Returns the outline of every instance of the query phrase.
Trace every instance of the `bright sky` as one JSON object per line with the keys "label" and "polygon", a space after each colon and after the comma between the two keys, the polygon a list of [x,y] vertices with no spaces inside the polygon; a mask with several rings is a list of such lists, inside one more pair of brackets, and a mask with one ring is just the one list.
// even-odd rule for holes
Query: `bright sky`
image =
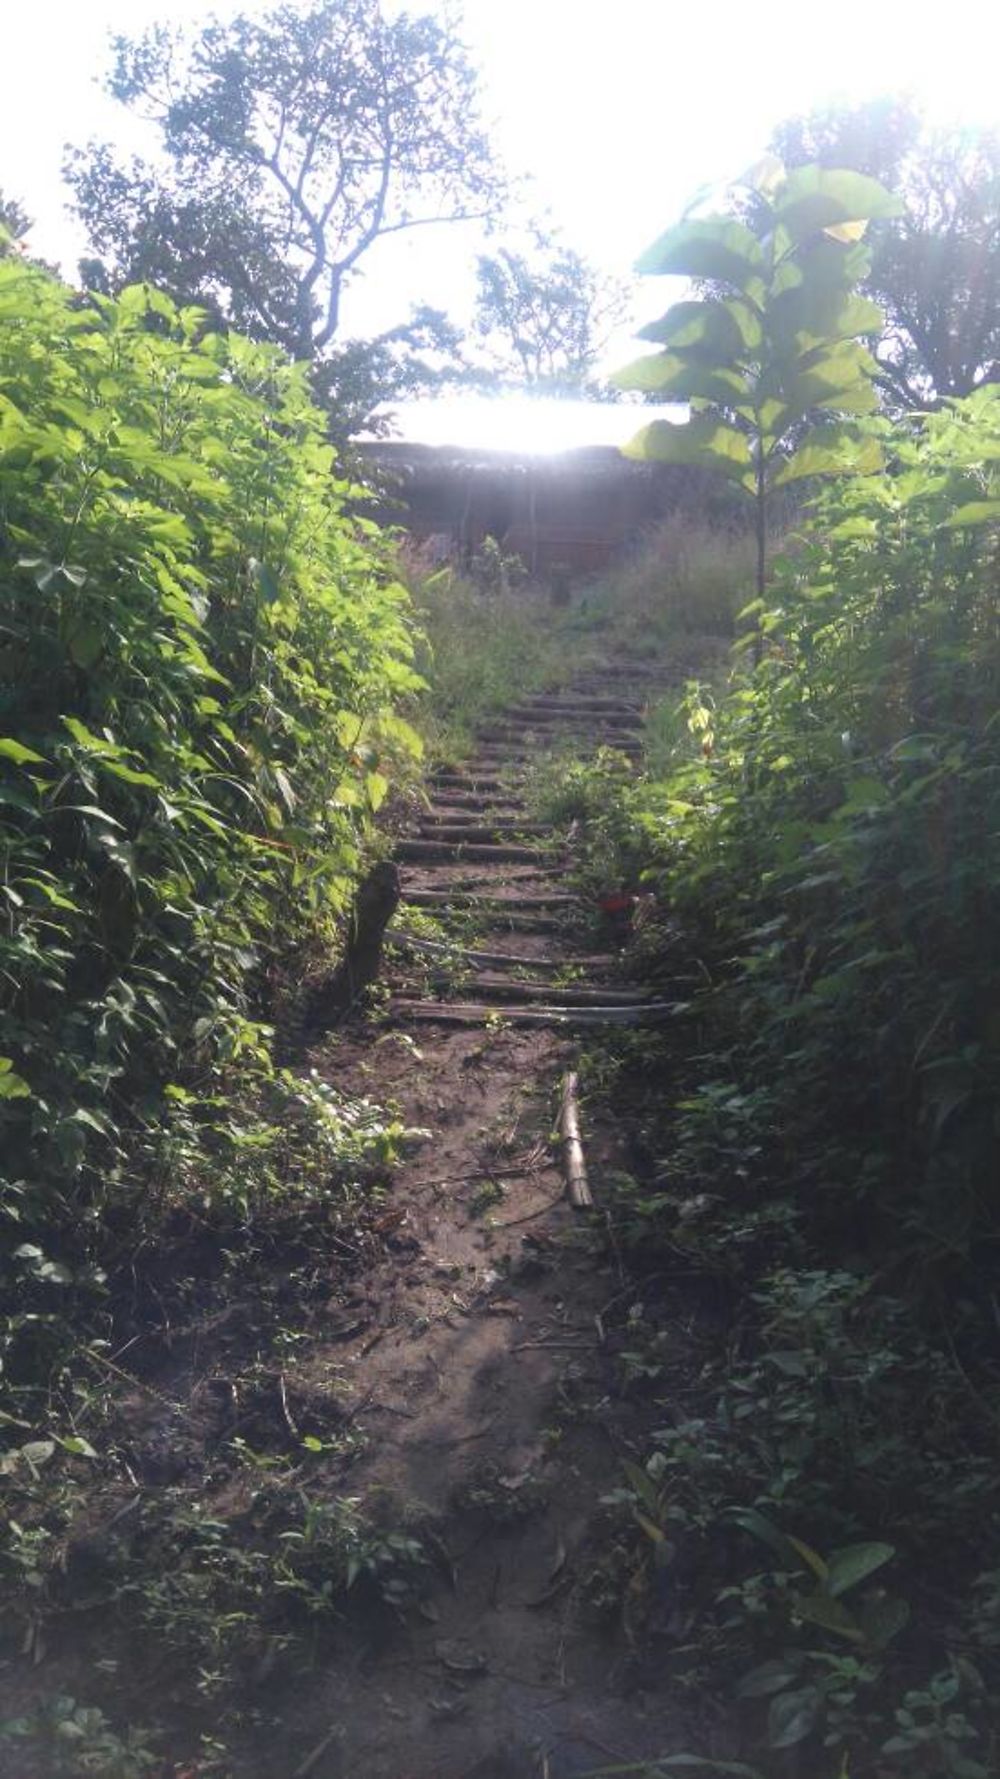
{"label": "bright sky", "polygon": [[[1000,124],[1000,7],[995,0],[949,0],[947,7],[918,0],[838,0],[836,7],[809,7],[804,0],[711,0],[464,0],[465,36],[482,73],[495,139],[512,171],[532,174],[535,207],[561,226],[569,242],[611,272],[625,275],[639,251],[675,217],[700,187],[735,176],[755,158],[779,120],[827,101],[909,89],[940,120]],[[71,272],[81,243],[64,209],[60,168],[64,143],[126,134],[122,113],[97,87],[109,31],[134,33],[159,20],[205,19],[201,0],[33,0],[5,9],[3,28],[4,95],[0,113],[0,187],[23,201],[37,222],[32,245]],[[346,324],[356,334],[391,323],[422,299],[461,314],[469,300],[476,241],[443,228],[372,255],[368,277],[356,285]],[[408,435],[472,443],[542,444],[540,415],[512,409],[504,432],[497,403],[465,403],[447,412],[413,409],[405,428]],[[561,405],[543,443],[586,442],[621,436],[621,419],[596,407],[580,415]],[[641,314],[657,313],[671,298],[651,280],[639,297]],[[409,11],[442,9],[443,0],[410,0]],[[262,0],[245,0],[243,11],[257,10]],[[217,0],[216,12],[237,8]]]}

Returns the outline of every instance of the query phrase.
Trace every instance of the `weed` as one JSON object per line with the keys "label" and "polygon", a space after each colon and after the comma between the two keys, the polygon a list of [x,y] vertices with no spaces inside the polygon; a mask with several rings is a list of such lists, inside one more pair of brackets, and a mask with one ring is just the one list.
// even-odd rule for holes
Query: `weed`
{"label": "weed", "polygon": [[40,1704],[28,1716],[0,1723],[0,1742],[20,1743],[45,1756],[47,1774],[53,1779],[123,1779],[140,1779],[160,1766],[159,1758],[150,1747],[149,1732],[133,1726],[120,1733],[114,1730],[101,1709],[80,1704],[70,1696],[58,1695]]}
{"label": "weed", "polygon": [[[588,1076],[632,1122],[633,1179],[617,1181],[611,1214],[617,1249],[637,1269],[702,1292],[696,1402],[653,1432],[645,1465],[663,1518],[632,1502],[678,1549],[671,1579],[697,1632],[696,1666],[721,1693],[745,1676],[746,1747],[815,1745],[814,1770],[979,1775],[995,1765],[998,1630],[995,1549],[996,1329],[984,1258],[996,1246],[997,982],[995,833],[997,813],[995,535],[977,524],[996,511],[993,463],[1000,403],[990,390],[893,439],[906,474],[844,485],[825,498],[812,529],[776,563],[775,584],[753,615],[763,633],[760,663],[739,667],[730,689],[694,682],[661,729],[655,772],[638,782],[586,775],[571,789],[591,843],[590,876],[654,896],[656,915],[629,947],[639,979],[671,986],[678,1014],[672,1029],[590,1044]],[[626,1371],[665,1404],[675,1399],[676,1359],[655,1334],[664,1312],[651,1290],[641,1325],[622,1329]],[[633,1565],[651,1534],[635,1526]],[[841,1563],[861,1577],[841,1588]]]}
{"label": "weed", "polygon": [[513,1526],[545,1510],[549,1501],[549,1488],[543,1480],[530,1474],[513,1476],[505,1475],[494,1462],[487,1460],[477,1465],[466,1480],[455,1488],[452,1498],[452,1506],[457,1512],[469,1514],[497,1526]]}
{"label": "weed", "polygon": [[506,1191],[502,1182],[496,1180],[486,1179],[478,1186],[468,1201],[468,1210],[470,1217],[481,1218],[504,1202]]}
{"label": "weed", "polygon": [[558,625],[547,611],[544,625],[540,621],[538,588],[511,586],[509,573],[487,589],[446,567],[426,577],[415,564],[409,571],[404,563],[404,573],[410,584],[426,641],[420,663],[434,690],[419,707],[418,719],[432,759],[461,761],[471,750],[476,730],[487,718],[510,706],[531,691],[564,683],[570,671],[570,660]]}

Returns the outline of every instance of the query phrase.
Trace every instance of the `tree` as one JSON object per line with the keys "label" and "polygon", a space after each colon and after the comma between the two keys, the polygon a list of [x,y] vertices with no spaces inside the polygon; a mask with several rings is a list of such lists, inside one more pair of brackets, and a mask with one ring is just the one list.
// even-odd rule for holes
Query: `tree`
{"label": "tree", "polygon": [[486,345],[490,371],[496,380],[554,394],[595,394],[594,369],[612,331],[625,315],[625,296],[621,285],[597,272],[583,257],[540,228],[534,228],[528,251],[505,248],[478,258],[478,285],[474,331]]}
{"label": "tree", "polygon": [[9,196],[0,187],[0,230],[4,231],[9,239],[9,243],[19,248],[32,227],[32,220],[20,202],[16,199]]}
{"label": "tree", "polygon": [[693,413],[686,425],[657,421],[642,430],[626,451],[637,458],[715,468],[749,492],[755,501],[758,597],[766,587],[767,506],[772,491],[801,478],[881,467],[878,443],[860,436],[849,416],[866,415],[876,406],[870,380],[876,363],[858,337],[879,333],[883,318],[877,305],[853,292],[870,263],[861,239],[869,218],[894,215],[900,206],[875,180],[855,172],[807,166],[789,172],[771,156],[747,177],[746,221],[724,214],[685,218],[659,238],[637,264],[640,272],[709,281],[711,294],[677,303],[639,334],[663,348],[638,360],[614,377],[616,386],[689,402]]}
{"label": "tree", "polygon": [[330,435],[334,443],[343,447],[361,430],[383,435],[393,427],[387,404],[408,397],[421,396],[463,380],[463,370],[453,368],[459,364],[464,335],[442,311],[423,304],[414,307],[408,320],[369,339],[351,338],[335,344],[313,368],[312,379],[314,398],[328,413]]}
{"label": "tree", "polygon": [[426,226],[492,216],[503,195],[503,182],[478,116],[477,78],[451,24],[428,16],[384,17],[379,0],[314,0],[304,8],[281,4],[263,16],[213,20],[192,35],[160,26],[138,39],[116,38],[109,91],[158,129],[162,154],[157,160],[123,159],[106,143],[70,151],[66,171],[99,261],[86,262],[90,279],[111,289],[148,279],[182,303],[199,302],[218,321],[279,344],[300,361],[321,359],[338,333],[344,289],[375,242]]}
{"label": "tree", "polygon": [[29,251],[28,240],[35,222],[19,200],[6,193],[0,187],[0,259],[14,255],[34,267],[54,274],[55,269]]}
{"label": "tree", "polygon": [[929,127],[909,101],[883,99],[852,109],[827,110],[787,121],[774,133],[773,146],[789,166],[809,162],[852,167],[893,187],[906,205],[900,218],[876,222],[871,233],[872,264],[861,288],[886,311],[887,331],[876,351],[879,382],[889,408],[909,409],[933,406],[1000,379],[1000,134]]}

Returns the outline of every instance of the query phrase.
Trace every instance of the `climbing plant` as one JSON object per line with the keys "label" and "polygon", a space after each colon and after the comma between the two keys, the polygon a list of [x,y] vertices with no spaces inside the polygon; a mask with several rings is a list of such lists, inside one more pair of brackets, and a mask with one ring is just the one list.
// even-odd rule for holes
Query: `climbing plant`
{"label": "climbing plant", "polygon": [[878,367],[862,340],[883,327],[880,307],[854,291],[870,262],[862,237],[869,219],[897,215],[902,207],[877,181],[853,172],[807,166],[788,172],[770,156],[747,176],[748,198],[742,218],[723,214],[685,218],[660,237],[637,263],[640,273],[683,276],[710,283],[708,293],[674,304],[638,336],[663,348],[628,365],[614,379],[618,387],[691,403],[691,417],[684,425],[655,420],[626,447],[631,457],[714,468],[734,480],[755,499],[758,596],[766,585],[767,507],[772,491],[804,477],[878,469],[883,459],[877,440],[860,432],[856,417],[871,414],[877,405],[871,380]]}

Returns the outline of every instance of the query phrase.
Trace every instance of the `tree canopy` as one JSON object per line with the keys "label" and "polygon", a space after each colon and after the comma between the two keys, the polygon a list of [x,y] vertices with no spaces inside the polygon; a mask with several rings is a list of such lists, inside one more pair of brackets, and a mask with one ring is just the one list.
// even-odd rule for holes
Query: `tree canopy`
{"label": "tree canopy", "polygon": [[260,16],[214,20],[192,33],[160,25],[139,38],[116,37],[108,90],[159,132],[157,157],[124,159],[112,145],[96,142],[70,151],[66,171],[97,259],[85,263],[89,283],[111,289],[147,279],[179,301],[204,305],[218,320],[280,345],[301,361],[321,358],[338,332],[344,288],[376,241],[430,225],[493,216],[505,189],[479,115],[477,76],[451,23],[427,16],[384,16],[379,0],[315,0],[304,8],[282,4]]}
{"label": "tree canopy", "polygon": [[775,133],[772,146],[788,165],[848,166],[877,178],[901,195],[906,210],[899,218],[874,223],[870,236],[873,264],[861,288],[885,310],[887,329],[876,351],[881,385],[889,407],[917,408],[969,394],[979,387],[1000,380],[1000,133],[930,127],[910,101],[885,98],[851,109],[825,110],[786,121]]}
{"label": "tree canopy", "polygon": [[490,372],[497,381],[531,387],[552,394],[594,394],[594,369],[611,332],[624,316],[624,289],[551,234],[536,227],[527,250],[504,247],[478,258],[474,331],[485,345]]}

